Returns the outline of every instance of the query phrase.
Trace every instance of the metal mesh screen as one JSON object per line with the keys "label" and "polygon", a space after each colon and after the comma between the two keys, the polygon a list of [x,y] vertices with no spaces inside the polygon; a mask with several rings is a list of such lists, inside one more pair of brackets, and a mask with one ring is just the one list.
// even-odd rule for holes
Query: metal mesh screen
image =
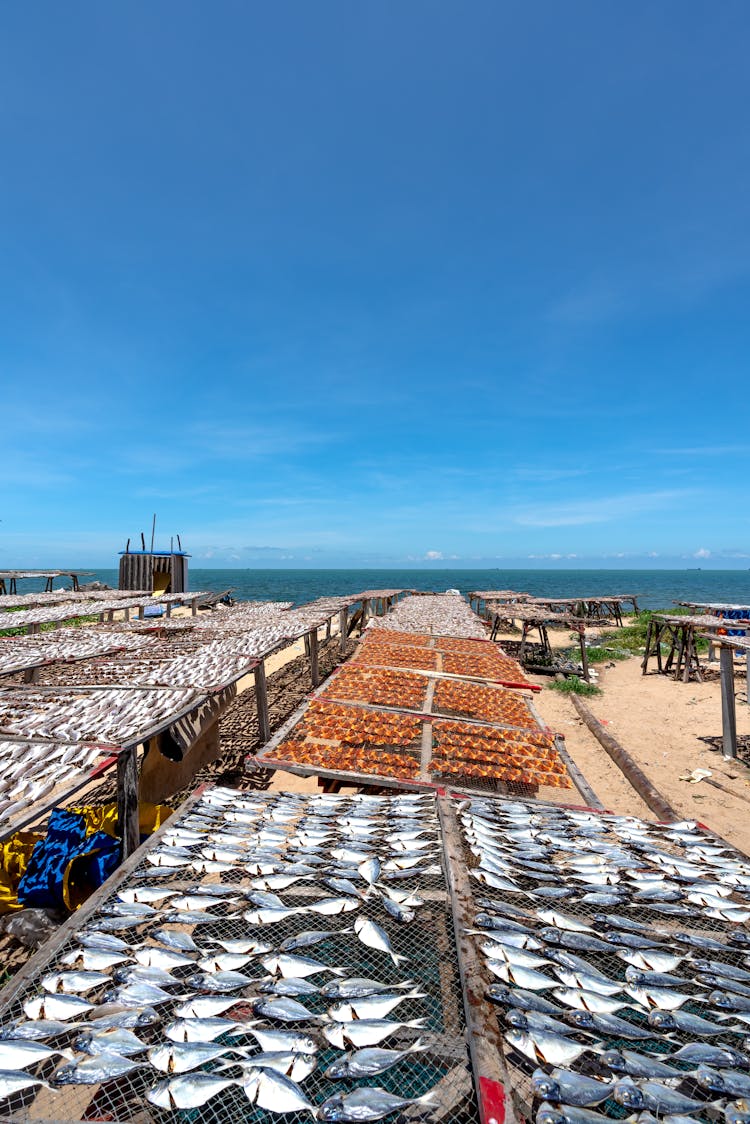
{"label": "metal mesh screen", "polygon": [[[192,1072],[220,1074],[224,1065],[240,1061],[223,1072],[231,1083],[201,1105],[201,1090],[191,1094],[190,1107],[178,1113],[149,1102],[150,1090],[169,1077],[152,1064],[161,1055],[135,1054],[144,1065],[94,1086],[31,1087],[3,1101],[0,1111],[14,1119],[184,1120],[210,1122],[270,1119],[270,1114],[250,1101],[240,1081],[261,1048],[252,1031],[286,1030],[315,1038],[316,1068],[297,1085],[315,1109],[335,1093],[375,1086],[407,1101],[435,1092],[429,1104],[404,1104],[389,1118],[471,1122],[478,1119],[464,1038],[465,1030],[452,920],[443,869],[440,831],[433,798],[404,794],[392,798],[348,796],[243,793],[211,788],[166,824],[139,865],[98,903],[77,932],[73,932],[3,1009],[4,1039],[29,1025],[23,1008],[45,994],[42,980],[71,967],[64,962],[98,932],[122,938],[124,963],[105,971],[110,976],[153,950],[166,951],[165,939],[195,944],[185,952],[187,963],[171,967],[163,1001],[154,1001],[152,1020],[133,1030],[147,1049],[169,1045],[183,1004],[222,994],[227,998],[226,1029],[217,1034],[208,1022],[197,1032],[205,1044],[247,1049],[248,1057],[225,1056],[203,1062]],[[383,1073],[349,1080],[325,1075],[330,1066],[346,1057],[334,1027],[343,1025],[348,1053],[355,1051],[348,1036],[366,1035],[367,998],[357,999],[352,1025],[336,1023],[331,1007],[339,1001],[319,989],[354,977],[372,978],[380,988],[374,996],[404,996],[385,1017],[393,1024],[379,1048],[408,1051]],[[310,1013],[301,1022],[281,1022],[267,1009],[252,1011],[257,999],[279,1000],[260,989],[286,979],[312,991],[295,997]],[[82,1060],[77,1044],[103,1008],[95,1006],[46,1041]],[[230,964],[250,980],[222,980],[205,965],[200,980],[194,977],[199,960],[239,948],[229,942],[241,942],[247,951]],[[331,935],[287,954],[313,958],[322,965],[307,976],[308,966],[269,960],[289,941],[312,929]],[[352,929],[371,920],[383,929],[399,964],[369,936],[367,945]],[[115,1011],[125,997],[109,979],[86,994],[91,1003],[101,1004],[108,995]],[[52,1057],[25,1071],[48,1079],[71,1063]],[[325,898],[347,903],[345,913],[315,912]],[[276,893],[284,904],[278,915],[270,900],[251,896]],[[399,922],[384,908],[386,899],[408,917]],[[131,926],[131,908],[151,911]],[[217,980],[234,986],[226,993],[212,990]],[[381,870],[361,864],[377,856]],[[267,951],[249,946],[260,941]]]}
{"label": "metal mesh screen", "polygon": [[[573,1113],[572,1104],[604,1117],[623,1118],[643,1108],[656,1116],[675,1115],[712,1119],[738,1097],[737,1073],[750,1067],[746,1049],[750,1013],[750,860],[693,822],[667,825],[561,807],[478,797],[457,805],[474,897],[476,940],[504,1043],[507,1084],[519,1115],[552,1122],[550,1112]],[[674,1074],[658,1073],[654,1064],[669,1064]],[[740,1053],[708,1052],[711,1047],[729,1048]],[[736,1092],[718,1092],[720,1079]]]}

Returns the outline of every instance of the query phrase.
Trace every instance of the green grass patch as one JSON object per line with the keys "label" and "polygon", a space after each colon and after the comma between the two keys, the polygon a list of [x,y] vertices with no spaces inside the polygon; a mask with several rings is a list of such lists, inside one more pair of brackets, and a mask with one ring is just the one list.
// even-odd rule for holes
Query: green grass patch
{"label": "green grass patch", "polygon": [[[84,626],[91,623],[95,623],[99,620],[98,616],[91,615],[72,619],[68,621],[58,622],[49,622],[40,625],[40,632],[48,632],[53,630],[58,627],[75,628]],[[5,637],[23,636],[28,634],[26,627],[0,629],[0,638]],[[2,621],[3,614],[0,614],[0,621]],[[10,610],[7,612],[12,612],[16,610]]]}
{"label": "green grass patch", "polygon": [[555,680],[548,685],[548,689],[557,691],[566,694],[577,694],[585,696],[602,695],[601,689],[593,684],[587,682],[576,676],[571,676],[563,680]]}

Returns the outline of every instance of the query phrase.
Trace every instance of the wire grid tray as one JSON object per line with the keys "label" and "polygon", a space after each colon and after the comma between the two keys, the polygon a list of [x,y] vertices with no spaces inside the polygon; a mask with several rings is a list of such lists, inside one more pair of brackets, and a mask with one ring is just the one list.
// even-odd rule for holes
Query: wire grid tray
{"label": "wire grid tray", "polygon": [[435,717],[313,699],[293,726],[286,725],[256,755],[248,759],[248,766],[274,767],[342,780],[356,778],[356,784],[385,779],[441,785],[445,777],[455,778],[453,783],[493,792],[501,791],[536,797],[541,789],[571,788],[571,777],[557,749],[554,735],[545,730],[516,730]]}
{"label": "wire grid tray", "polygon": [[[454,802],[448,820],[459,819],[474,902],[473,939],[483,966],[486,1003],[492,997],[503,1048],[506,1087],[520,1116],[533,1120],[542,1102],[565,1102],[567,1092],[549,1082],[555,1065],[604,1082],[591,1096],[588,1110],[603,1118],[622,1119],[643,1108],[658,1116],[676,1113],[696,1119],[715,1119],[737,1096],[708,1087],[718,1074],[750,1066],[747,1051],[750,1003],[750,860],[697,823],[656,824],[629,817],[596,814],[587,810],[480,797]],[[704,1054],[709,1068],[699,1070],[701,1046],[694,1046],[681,1057],[674,1054],[690,1042],[742,1051],[745,1055]],[[674,1067],[674,1077],[654,1076],[652,1084],[644,1086],[643,1067],[656,1061]],[[697,1103],[672,1104],[670,1089]]]}
{"label": "wire grid tray", "polygon": [[[127,997],[113,976],[170,949],[165,940],[187,945],[182,962],[171,968],[162,993],[129,1009],[140,1023],[132,1029],[152,1055],[140,1051],[130,1059],[144,1064],[97,1085],[55,1085],[70,1061],[52,1056],[25,1070],[53,1086],[31,1085],[0,1104],[0,1115],[17,1120],[189,1121],[210,1124],[231,1120],[266,1121],[271,1116],[250,1102],[241,1081],[250,1077],[253,1055],[274,1046],[253,1034],[282,1029],[314,1040],[305,1049],[315,1054],[316,1068],[297,1087],[316,1109],[333,1094],[374,1085],[409,1101],[434,1091],[430,1102],[403,1106],[390,1119],[472,1124],[478,1119],[466,1044],[461,985],[450,902],[443,870],[441,836],[434,798],[410,794],[382,797],[244,793],[215,787],[191,798],[27,966],[0,996],[0,1016],[6,1041],[14,1025],[26,1022],[55,976],[72,969],[83,940],[121,938],[123,961],[103,970],[104,979],[85,994],[86,1001],[118,1010]],[[350,1036],[369,1036],[363,1021],[337,1022],[349,1012],[328,1010],[340,1000],[319,991],[356,975],[385,984],[375,995],[404,996],[386,1017],[393,1024],[380,1046],[405,1053],[381,1074],[355,1079],[326,1076],[327,1067],[345,1060],[341,1037],[351,1053]],[[156,1099],[169,1103],[169,1088],[178,1096],[173,1078],[158,1069],[168,1048],[195,1025],[179,1014],[206,1000],[225,1024],[205,1023],[197,1033],[204,1044],[219,1048],[196,1068],[202,1083],[226,1077],[227,1083],[201,1105],[202,1091],[190,1094],[184,1112],[164,1108],[148,1099],[160,1084]],[[283,1023],[269,1009],[252,1010],[259,1000],[279,1001],[261,988],[288,978],[311,992],[295,997],[311,1014],[301,1021]],[[48,1038],[54,1049],[71,1049],[76,1063],[84,1058],[77,1045],[102,1010],[93,1005]],[[278,960],[283,945],[309,930],[329,931],[330,937],[286,953],[315,959],[321,966]],[[360,940],[352,928],[373,921],[385,931],[398,964],[384,951]],[[229,945],[225,971],[240,971],[248,980],[217,976],[215,959],[226,954],[221,942]],[[387,894],[394,910],[407,911],[407,920],[399,922],[383,908]],[[346,912],[320,912],[318,903],[334,899]],[[285,906],[277,915],[272,900],[252,895],[277,893]],[[360,1016],[367,1014],[367,998],[351,1000]],[[348,879],[353,885],[325,885],[324,878]],[[295,1111],[286,1118],[295,1123],[310,1114]],[[380,869],[361,863],[378,856]],[[296,1055],[298,1067],[312,1061]],[[219,982],[230,991],[211,990]],[[247,1056],[227,1052],[239,1047]],[[54,1011],[55,996],[45,1000]]]}
{"label": "wire grid tray", "polygon": [[485,641],[474,640],[468,641],[456,640],[460,648],[449,647],[454,638],[432,637],[419,637],[426,643],[412,644],[401,641],[401,634],[396,633],[398,644],[383,639],[389,633],[377,630],[367,630],[353,659],[355,664],[437,672],[460,677],[486,680],[506,686],[539,690],[526,679],[519,663],[510,658],[495,645]]}
{"label": "wire grid tray", "polygon": [[198,692],[183,688],[164,688],[50,687],[37,689],[29,687],[15,690],[0,691],[0,736],[70,742],[99,742],[122,747],[140,742],[173,723],[196,707],[202,700]]}
{"label": "wire grid tray", "polygon": [[514,690],[497,685],[443,677],[438,672],[428,676],[415,671],[404,671],[376,666],[360,666],[349,664],[337,670],[315,694],[317,698],[340,702],[469,720],[484,724],[526,729],[540,728],[541,723],[529,702]]}
{"label": "wire grid tray", "polygon": [[110,749],[78,743],[70,744],[28,740],[16,741],[0,739],[0,841],[6,840],[16,832],[39,820],[49,811],[68,800],[76,793],[116,765],[117,759]]}

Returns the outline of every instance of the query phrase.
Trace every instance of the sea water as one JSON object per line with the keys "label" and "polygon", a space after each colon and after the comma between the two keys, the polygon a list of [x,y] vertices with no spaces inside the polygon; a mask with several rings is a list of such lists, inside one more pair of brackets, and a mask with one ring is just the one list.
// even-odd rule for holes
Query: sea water
{"label": "sea water", "polygon": [[[608,594],[636,594],[640,608],[670,608],[674,600],[750,604],[750,570],[624,570],[454,569],[210,569],[191,567],[189,573],[190,589],[217,592],[231,588],[236,600],[276,600],[303,603],[322,596],[354,594],[369,589],[399,588],[441,592],[453,588],[465,594],[473,590],[515,590],[546,597],[581,597]],[[116,588],[118,575],[115,569],[97,570],[94,576],[81,581],[99,580]],[[29,591],[38,584],[30,581],[19,583],[19,590]]]}

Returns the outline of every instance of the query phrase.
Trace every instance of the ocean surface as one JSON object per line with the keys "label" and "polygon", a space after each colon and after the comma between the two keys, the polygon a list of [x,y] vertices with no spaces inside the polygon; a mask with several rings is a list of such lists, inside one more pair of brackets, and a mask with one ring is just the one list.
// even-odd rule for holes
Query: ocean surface
{"label": "ocean surface", "polygon": [[[189,577],[191,590],[220,591],[231,588],[236,600],[284,600],[299,604],[321,596],[354,593],[367,589],[400,588],[439,592],[454,588],[466,593],[472,590],[511,589],[539,596],[570,597],[603,594],[636,594],[641,608],[667,608],[676,600],[715,601],[750,604],[750,570],[593,570],[411,569],[203,569],[190,567]],[[96,570],[96,579],[117,586],[117,570]],[[31,590],[31,581],[18,584],[20,589]]]}

